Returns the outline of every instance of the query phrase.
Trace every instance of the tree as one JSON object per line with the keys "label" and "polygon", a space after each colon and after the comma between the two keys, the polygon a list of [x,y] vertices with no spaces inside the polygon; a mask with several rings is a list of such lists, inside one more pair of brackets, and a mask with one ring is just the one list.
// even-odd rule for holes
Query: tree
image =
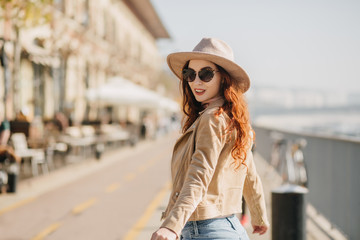
{"label": "tree", "polygon": [[[7,42],[12,42],[14,47],[13,59],[9,59],[9,67],[12,68],[12,73],[9,78],[4,80],[12,82],[13,92],[13,96],[18,92],[17,85],[19,81],[20,75],[21,46],[20,42],[21,38],[20,30],[23,28],[33,27],[38,25],[47,23],[51,20],[52,14],[52,8],[53,0],[0,0],[0,19],[4,19],[4,28],[3,45]],[[16,101],[16,96],[14,99],[14,106],[15,110],[19,110],[19,107]],[[7,92],[5,92],[5,99],[7,99]]]}

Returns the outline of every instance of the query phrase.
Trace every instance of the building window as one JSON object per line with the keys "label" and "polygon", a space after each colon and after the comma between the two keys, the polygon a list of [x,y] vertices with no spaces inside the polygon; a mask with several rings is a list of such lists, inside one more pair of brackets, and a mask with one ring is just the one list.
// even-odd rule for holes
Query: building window
{"label": "building window", "polygon": [[64,13],[65,11],[65,4],[64,0],[54,0],[54,2],[55,8],[59,10]]}
{"label": "building window", "polygon": [[110,31],[109,20],[108,22],[109,18],[107,14],[105,9],[103,13],[104,18],[103,23],[104,28],[103,37],[104,39],[109,40],[110,38]]}
{"label": "building window", "polygon": [[90,16],[89,11],[90,11],[89,4],[89,0],[85,0],[83,9],[82,14],[82,25],[86,27],[89,25]]}

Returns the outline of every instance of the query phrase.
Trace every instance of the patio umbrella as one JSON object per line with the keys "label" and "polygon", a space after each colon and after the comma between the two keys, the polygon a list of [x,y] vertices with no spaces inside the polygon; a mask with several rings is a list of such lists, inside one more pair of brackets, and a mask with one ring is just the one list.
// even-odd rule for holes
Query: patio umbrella
{"label": "patio umbrella", "polygon": [[93,102],[95,101],[105,103],[105,104],[120,105],[134,106],[148,108],[162,108],[171,111],[177,111],[178,105],[175,101],[161,96],[155,92],[145,88],[137,85],[130,81],[120,77],[116,77],[109,79],[109,81],[103,85],[97,88],[92,88],[87,90],[86,95],[87,99]]}

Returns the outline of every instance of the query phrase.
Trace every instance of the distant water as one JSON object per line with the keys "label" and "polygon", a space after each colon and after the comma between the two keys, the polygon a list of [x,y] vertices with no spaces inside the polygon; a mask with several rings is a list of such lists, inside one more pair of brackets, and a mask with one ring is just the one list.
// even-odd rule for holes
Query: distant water
{"label": "distant water", "polygon": [[331,136],[351,137],[360,140],[360,110],[349,111],[345,111],[337,110],[339,111],[325,112],[295,113],[285,114],[287,113],[259,115],[252,121],[259,126],[269,127],[278,129],[316,134]]}

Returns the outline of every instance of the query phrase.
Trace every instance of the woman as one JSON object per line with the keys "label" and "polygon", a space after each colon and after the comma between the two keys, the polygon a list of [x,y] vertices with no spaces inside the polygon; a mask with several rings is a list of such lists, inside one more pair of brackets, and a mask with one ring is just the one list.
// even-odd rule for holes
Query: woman
{"label": "woman", "polygon": [[233,54],[231,49],[227,44],[220,40],[204,37],[192,52],[182,52],[170,54],[167,59],[169,67],[181,81],[183,96],[183,110],[186,115],[183,127],[183,134],[177,141],[174,148],[171,166],[172,180],[172,191],[167,209],[163,214],[164,221],[160,228],[152,236],[151,240],[168,239],[249,239],[245,230],[234,215],[241,212],[242,193],[249,207],[254,233],[264,234],[267,230],[269,225],[266,214],[264,196],[261,182],[255,168],[252,156],[251,149],[253,139],[249,119],[249,114],[242,94],[250,87],[250,81],[244,70],[233,61]]}

